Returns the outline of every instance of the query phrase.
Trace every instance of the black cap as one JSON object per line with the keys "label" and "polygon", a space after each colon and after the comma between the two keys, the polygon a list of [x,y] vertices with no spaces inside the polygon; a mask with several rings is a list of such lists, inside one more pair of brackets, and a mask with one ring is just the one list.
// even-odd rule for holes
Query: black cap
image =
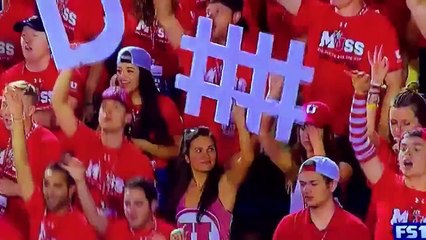
{"label": "black cap", "polygon": [[24,27],[27,26],[37,31],[44,32],[45,32],[45,30],[41,19],[39,16],[35,15],[25,20],[15,23],[14,27],[13,28],[15,32],[22,32]]}
{"label": "black cap", "polygon": [[232,11],[237,12],[241,12],[243,11],[243,7],[244,5],[243,0],[209,0],[209,3],[220,3],[230,8]]}

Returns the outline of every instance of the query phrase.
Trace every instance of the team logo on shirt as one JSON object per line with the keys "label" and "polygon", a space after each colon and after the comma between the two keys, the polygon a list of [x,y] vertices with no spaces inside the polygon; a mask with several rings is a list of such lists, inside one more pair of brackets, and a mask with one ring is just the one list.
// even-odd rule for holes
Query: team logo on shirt
{"label": "team logo on shirt", "polygon": [[[157,21],[154,22],[154,26],[149,26],[142,20],[140,20],[136,28],[135,33],[139,35],[144,36],[148,38],[153,38],[153,37],[157,40],[164,43],[167,43],[167,40],[164,28],[161,27]],[[152,32],[155,31],[154,33]]]}
{"label": "team logo on shirt", "polygon": [[[360,61],[362,56],[364,52],[365,45],[363,42],[348,38],[345,37],[341,31],[337,31],[331,32],[327,31],[323,31],[321,37],[318,50],[321,54],[326,54],[333,58],[338,59],[354,61]],[[330,51],[334,49],[336,51]]]}
{"label": "team logo on shirt", "polygon": [[177,214],[177,220],[179,228],[183,228],[185,233],[185,239],[192,240],[216,239],[220,239],[220,227],[218,218],[212,213],[208,211],[203,215],[200,222],[198,224],[197,217],[197,210],[193,209],[185,209]]}
{"label": "team logo on shirt", "polygon": [[[394,210],[393,208],[393,213],[392,217],[391,222],[392,225],[398,223],[426,223],[426,217],[422,215],[421,211],[417,209],[414,209],[410,211],[406,210],[403,210],[396,208]],[[416,197],[416,201],[424,201],[417,198]]]}
{"label": "team logo on shirt", "polygon": [[15,53],[15,47],[12,43],[0,41],[0,59],[7,58],[8,58],[14,55]]}

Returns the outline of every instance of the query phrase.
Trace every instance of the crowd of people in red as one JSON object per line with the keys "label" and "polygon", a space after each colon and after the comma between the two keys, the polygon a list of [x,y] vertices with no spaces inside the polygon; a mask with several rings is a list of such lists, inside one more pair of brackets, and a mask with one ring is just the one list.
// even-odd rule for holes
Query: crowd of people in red
{"label": "crowd of people in red", "polygon": [[[426,92],[426,1],[419,0],[121,0],[125,23],[122,41],[114,54],[102,62],[61,71],[56,68],[43,23],[34,0],[2,0],[0,8],[0,86],[1,91],[0,158],[0,240],[73,240],[78,239],[137,240],[240,240],[259,239],[274,240],[393,239],[393,225],[403,223],[426,223],[426,102],[422,94]],[[273,58],[286,60],[290,39],[306,42],[304,64],[315,69],[313,83],[301,89],[298,102],[306,111],[306,123],[293,125],[291,140],[285,144],[275,140],[276,118],[263,114],[259,134],[251,134],[246,127],[246,110],[234,103],[229,125],[214,123],[216,101],[203,97],[199,116],[184,114],[185,94],[174,87],[175,74],[190,75],[193,53],[180,48],[181,36],[194,35],[200,15],[213,19],[211,42],[226,45],[228,25],[233,24],[244,28],[242,50],[255,53],[259,31],[274,35]],[[57,5],[70,42],[74,47],[94,39],[105,28],[102,0],[58,0]],[[270,74],[264,100],[274,103],[280,101],[285,78]],[[220,85],[223,65],[222,60],[209,57],[203,81]],[[249,92],[253,70],[239,65],[234,87],[239,91]],[[419,72],[417,81],[407,84],[409,66]]]}

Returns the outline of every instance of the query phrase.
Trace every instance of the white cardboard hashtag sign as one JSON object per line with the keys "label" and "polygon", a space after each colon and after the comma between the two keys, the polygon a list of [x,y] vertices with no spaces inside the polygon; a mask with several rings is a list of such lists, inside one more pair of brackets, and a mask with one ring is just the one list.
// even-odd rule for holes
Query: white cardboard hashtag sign
{"label": "white cardboard hashtag sign", "polygon": [[[300,84],[311,84],[314,69],[303,66],[304,42],[291,41],[287,62],[271,58],[273,41],[273,36],[260,32],[256,54],[249,53],[241,50],[243,31],[241,27],[230,25],[228,31],[226,46],[221,45],[211,42],[212,23],[209,18],[200,17],[198,22],[196,37],[182,36],[181,48],[193,52],[193,57],[190,77],[179,74],[176,79],[176,87],[187,92],[187,96],[185,108],[185,113],[195,116],[199,116],[202,96],[217,100],[215,122],[228,125],[232,106],[232,99],[236,99],[238,105],[247,108],[246,126],[250,132],[258,134],[259,132],[262,113],[278,117],[276,140],[287,142],[290,136],[293,123],[303,123],[306,116],[305,110],[295,104]],[[264,94],[269,74],[284,76],[285,82],[280,103],[266,102]],[[204,78],[208,56],[223,60],[223,68],[220,85],[205,82]],[[245,66],[253,69],[253,74],[250,93],[246,93],[235,90],[237,70],[238,65]]]}

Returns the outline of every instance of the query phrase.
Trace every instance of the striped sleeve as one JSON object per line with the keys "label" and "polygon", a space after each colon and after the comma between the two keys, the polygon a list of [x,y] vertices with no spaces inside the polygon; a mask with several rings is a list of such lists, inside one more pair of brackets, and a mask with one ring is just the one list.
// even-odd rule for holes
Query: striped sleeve
{"label": "striped sleeve", "polygon": [[376,149],[374,145],[370,140],[368,136],[367,129],[366,95],[355,94],[353,99],[350,116],[350,128],[349,126],[350,133],[349,137],[356,157],[360,162],[365,162],[371,160],[376,154]]}

